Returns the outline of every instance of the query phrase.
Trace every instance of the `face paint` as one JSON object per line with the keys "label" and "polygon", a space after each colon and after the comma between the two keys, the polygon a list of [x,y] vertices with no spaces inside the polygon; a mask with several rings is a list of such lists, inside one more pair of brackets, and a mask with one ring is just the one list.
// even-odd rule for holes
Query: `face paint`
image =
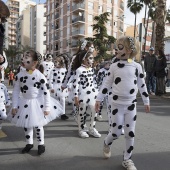
{"label": "face paint", "polygon": [[94,52],[94,46],[89,47],[89,50],[88,51],[92,53]]}
{"label": "face paint", "polygon": [[116,58],[121,59],[128,59],[129,55],[127,53],[126,49],[123,44],[118,44],[117,48],[117,50],[118,48]]}
{"label": "face paint", "polygon": [[50,55],[46,58],[46,61],[49,61],[47,62],[52,61],[52,55]]}
{"label": "face paint", "polygon": [[94,59],[93,55],[90,55],[87,60],[87,61],[88,64],[91,68],[93,63],[94,63]]}
{"label": "face paint", "polygon": [[30,53],[31,52],[25,52],[23,58],[21,58],[22,64],[23,67],[27,69],[31,69],[31,68],[33,65],[32,57]]}

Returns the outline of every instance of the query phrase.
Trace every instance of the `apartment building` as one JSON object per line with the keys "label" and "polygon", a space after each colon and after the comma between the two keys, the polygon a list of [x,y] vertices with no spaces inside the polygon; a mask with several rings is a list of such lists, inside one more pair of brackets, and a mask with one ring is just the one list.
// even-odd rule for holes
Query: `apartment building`
{"label": "apartment building", "polygon": [[46,39],[46,37],[44,36],[46,33],[46,17],[45,19],[44,15],[46,8],[45,10],[44,4],[38,4],[35,6],[30,8],[30,24],[28,28],[31,28],[29,29],[30,33],[30,43],[29,45],[35,49],[35,50],[39,52],[43,55],[46,54],[46,45],[43,44],[43,43]]}
{"label": "apartment building", "polygon": [[30,26],[30,6],[26,6],[28,7],[26,9],[22,11],[22,13],[19,17],[16,23],[16,46],[19,48],[21,48],[21,44],[23,46],[30,46],[30,30],[28,29]]}
{"label": "apartment building", "polygon": [[16,45],[16,23],[19,17],[22,13],[21,12],[29,5],[36,5],[36,3],[30,0],[7,0],[7,2],[6,3],[9,8],[11,16],[10,14],[10,17],[8,18],[8,22],[5,23],[5,36],[7,40],[5,42],[5,48],[8,48],[9,45]]}
{"label": "apartment building", "polygon": [[117,38],[123,34],[124,30],[123,31],[124,25],[124,0],[47,0],[45,4],[46,12],[43,14],[46,18],[46,39],[43,44],[47,46],[46,47],[47,53],[51,53],[55,55],[66,52],[73,54],[77,51],[79,41],[83,41],[87,37],[92,37],[94,33],[91,24],[95,24],[94,17],[101,14],[105,12],[110,12],[109,20],[107,24],[107,33]]}

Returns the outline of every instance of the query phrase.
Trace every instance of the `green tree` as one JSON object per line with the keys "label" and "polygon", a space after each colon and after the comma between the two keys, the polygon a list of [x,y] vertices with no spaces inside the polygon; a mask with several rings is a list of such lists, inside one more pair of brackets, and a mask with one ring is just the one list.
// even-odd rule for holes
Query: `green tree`
{"label": "green tree", "polygon": [[135,15],[134,28],[134,39],[136,36],[136,23],[137,13],[138,13],[142,10],[143,6],[143,2],[142,4],[140,0],[128,0],[127,3],[127,8],[129,8],[131,12]]}
{"label": "green tree", "polygon": [[91,41],[93,42],[94,46],[98,53],[99,54],[95,57],[98,59],[102,58],[107,59],[113,57],[109,54],[107,54],[107,50],[108,52],[110,49],[111,44],[115,43],[115,39],[116,40],[113,36],[109,36],[107,33],[107,30],[106,25],[109,20],[108,18],[110,14],[109,12],[106,12],[104,13],[94,17],[94,21],[96,21],[96,24],[93,24],[92,26],[95,33],[93,36],[94,37],[87,37],[86,40]]}
{"label": "green tree", "polygon": [[18,66],[15,66],[16,58],[17,55],[21,53],[18,48],[14,45],[9,45],[8,49],[4,49],[5,52],[8,59],[9,65],[11,65],[11,68],[12,70]]}

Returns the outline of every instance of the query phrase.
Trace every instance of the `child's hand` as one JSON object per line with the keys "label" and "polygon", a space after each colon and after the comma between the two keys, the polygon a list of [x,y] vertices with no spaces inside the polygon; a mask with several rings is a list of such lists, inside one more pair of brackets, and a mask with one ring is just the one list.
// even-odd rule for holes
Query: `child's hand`
{"label": "child's hand", "polygon": [[79,98],[77,97],[74,98],[75,102],[75,104],[78,108],[79,104]]}
{"label": "child's hand", "polygon": [[54,93],[54,89],[51,89],[51,93]]}
{"label": "child's hand", "polygon": [[44,111],[44,115],[47,116],[45,115],[49,115],[50,111]]}
{"label": "child's hand", "polygon": [[100,107],[100,101],[96,101],[95,106],[95,110],[98,114]]}
{"label": "child's hand", "polygon": [[150,112],[150,105],[145,105],[145,112],[148,113]]}
{"label": "child's hand", "polygon": [[17,108],[13,108],[11,113],[12,113],[13,116],[15,116],[18,110]]}
{"label": "child's hand", "polygon": [[61,86],[62,91],[64,91],[65,87]]}

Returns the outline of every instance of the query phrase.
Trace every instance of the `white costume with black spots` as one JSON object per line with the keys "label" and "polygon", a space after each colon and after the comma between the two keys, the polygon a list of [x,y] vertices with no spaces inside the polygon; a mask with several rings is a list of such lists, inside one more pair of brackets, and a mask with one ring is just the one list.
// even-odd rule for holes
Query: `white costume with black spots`
{"label": "white costume with black spots", "polygon": [[63,80],[67,70],[65,69],[67,68],[53,68],[53,69],[50,74],[50,88],[53,89],[54,89],[54,97],[59,101],[63,108],[63,114],[65,114],[65,98],[66,98],[68,94],[68,90],[66,88],[63,92],[61,88],[62,83],[62,79]]}
{"label": "white costume with black spots", "polygon": [[54,68],[54,63],[51,61],[43,61],[42,64],[44,68],[44,73],[43,73],[47,79],[48,84],[49,83],[50,75],[51,70]]}
{"label": "white costume with black spots", "polygon": [[[47,81],[45,77],[38,69],[34,70],[32,74],[30,74],[25,70],[22,71],[17,74],[14,88],[12,98],[12,108],[17,108],[18,110],[15,116],[10,116],[11,114],[10,112],[9,116],[9,120],[13,123],[14,123],[19,127],[23,127],[25,132],[25,136],[28,144],[33,144],[33,128],[37,129],[36,130],[37,139],[40,145],[44,144],[44,133],[43,126],[61,115],[63,111],[61,105],[55,99],[51,98],[50,97],[50,93],[48,89],[48,86]],[[50,111],[49,115],[44,116],[44,111]],[[22,94],[20,98],[19,96],[21,91]]]}
{"label": "white costume with black spots", "polygon": [[[50,98],[50,93],[49,93],[47,81],[43,74],[38,70],[36,70],[38,69],[34,70],[32,74],[29,74],[27,71],[23,71],[17,74],[14,88],[12,97],[13,105],[12,103],[13,108],[18,108],[17,114],[13,117],[11,121],[16,124],[16,126],[28,128],[31,127],[43,126],[45,125],[56,118],[59,117],[62,112],[62,108],[58,101],[54,100],[55,99]],[[46,116],[45,117],[43,111],[50,111],[50,114]],[[20,91],[23,95],[19,98]]]}
{"label": "white costume with black spots", "polygon": [[6,56],[5,52],[3,52],[4,62],[2,63],[0,63],[0,69],[2,76],[1,82],[2,81],[3,83],[4,79],[4,73],[6,72],[4,72],[8,65],[7,57]]}
{"label": "white costume with black spots", "polygon": [[0,120],[5,120],[7,118],[6,111],[6,107],[4,106],[9,106],[10,104],[10,97],[8,93],[8,91],[5,85],[1,83],[0,84]]}
{"label": "white costume with black spots", "polygon": [[113,91],[109,92],[109,97],[111,112],[111,118],[112,126],[109,133],[105,139],[105,144],[107,145],[111,145],[113,141],[114,140],[118,138],[121,134],[122,130],[122,126],[125,125],[125,133],[126,145],[124,155],[124,160],[127,160],[131,158],[134,142],[135,131],[136,117],[136,101],[137,103],[136,97],[138,90],[140,91],[143,101],[145,105],[149,105],[149,99],[147,90],[141,65],[133,61],[130,63],[127,62],[127,60],[121,60],[117,62],[112,64],[109,69],[107,78],[106,78],[105,82],[103,82],[102,86],[96,100],[98,101],[102,101],[105,95],[112,86],[112,90]]}
{"label": "white costume with black spots", "polygon": [[[97,82],[99,89],[99,91],[101,87],[103,82],[104,82],[108,72],[108,69],[102,68],[98,71],[97,78]],[[108,98],[107,93],[105,97],[103,100],[100,105],[100,109],[98,113],[99,115],[103,115],[102,114],[101,112],[104,104],[104,100],[106,100],[107,110],[108,110]],[[108,113],[108,111],[106,112]]]}
{"label": "white costume with black spots", "polygon": [[95,128],[96,118],[97,114],[95,111],[95,107],[94,109],[97,94],[98,94],[97,84],[94,80],[94,69],[92,68],[87,68],[83,66],[80,66],[76,71],[76,75],[74,76],[73,87],[74,96],[79,98],[80,105],[79,106],[78,122],[79,130],[83,130],[85,125],[86,116],[86,112],[88,105],[90,108],[92,113],[91,120],[90,128]]}

